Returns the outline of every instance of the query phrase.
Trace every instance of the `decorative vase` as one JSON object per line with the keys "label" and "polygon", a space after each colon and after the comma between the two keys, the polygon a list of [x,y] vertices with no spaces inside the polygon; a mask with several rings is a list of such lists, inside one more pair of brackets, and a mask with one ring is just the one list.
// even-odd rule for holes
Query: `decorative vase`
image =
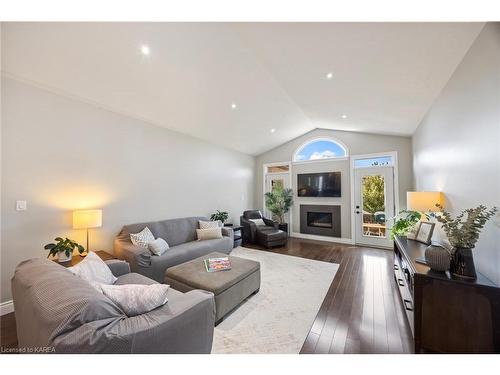
{"label": "decorative vase", "polygon": [[426,248],[425,252],[425,256],[426,264],[433,270],[442,272],[447,271],[450,267],[450,253],[445,249],[443,247],[430,245]]}
{"label": "decorative vase", "polygon": [[58,262],[61,263],[68,262],[72,260],[72,254],[71,252],[69,256],[66,256],[66,253],[63,251],[62,251],[58,253]]}
{"label": "decorative vase", "polygon": [[456,247],[452,256],[450,266],[450,270],[451,274],[459,278],[470,280],[475,280],[477,277],[476,273],[473,259],[472,248],[468,248]]}

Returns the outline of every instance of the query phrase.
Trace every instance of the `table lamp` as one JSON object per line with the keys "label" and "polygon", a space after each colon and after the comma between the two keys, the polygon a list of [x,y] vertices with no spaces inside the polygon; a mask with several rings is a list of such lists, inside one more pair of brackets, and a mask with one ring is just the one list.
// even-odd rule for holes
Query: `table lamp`
{"label": "table lamp", "polygon": [[73,211],[73,229],[86,229],[86,252],[89,253],[89,233],[88,228],[97,228],[102,226],[102,210],[97,209],[95,210],[77,210]]}
{"label": "table lamp", "polygon": [[435,205],[438,204],[443,206],[444,202],[444,196],[442,192],[432,191],[427,191],[425,192],[407,192],[407,210],[415,211],[424,213],[431,212],[438,212],[442,211]]}

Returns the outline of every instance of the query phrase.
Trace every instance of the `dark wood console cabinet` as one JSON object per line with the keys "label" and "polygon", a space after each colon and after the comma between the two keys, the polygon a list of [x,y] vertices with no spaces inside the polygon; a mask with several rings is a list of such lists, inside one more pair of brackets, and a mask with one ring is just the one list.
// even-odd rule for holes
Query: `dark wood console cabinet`
{"label": "dark wood console cabinet", "polygon": [[476,281],[463,281],[452,277],[449,273],[433,271],[428,266],[416,262],[416,258],[424,258],[424,253],[427,246],[419,242],[401,237],[396,237],[394,244],[394,274],[401,298],[414,338],[415,353],[500,353],[500,289],[488,279],[479,273]]}

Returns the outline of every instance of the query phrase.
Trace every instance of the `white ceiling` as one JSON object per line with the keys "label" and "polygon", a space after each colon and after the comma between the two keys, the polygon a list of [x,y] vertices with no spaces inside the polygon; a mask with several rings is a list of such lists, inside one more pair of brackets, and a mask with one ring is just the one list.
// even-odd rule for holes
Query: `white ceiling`
{"label": "white ceiling", "polygon": [[[20,79],[97,104],[103,107],[249,154],[257,155],[316,128],[326,128],[388,134],[411,135],[482,28],[482,23],[176,23],[3,23],[2,28],[2,70],[8,76]],[[147,44],[152,52],[144,57],[140,51],[141,44]],[[328,72],[333,72],[333,79],[325,79]]]}

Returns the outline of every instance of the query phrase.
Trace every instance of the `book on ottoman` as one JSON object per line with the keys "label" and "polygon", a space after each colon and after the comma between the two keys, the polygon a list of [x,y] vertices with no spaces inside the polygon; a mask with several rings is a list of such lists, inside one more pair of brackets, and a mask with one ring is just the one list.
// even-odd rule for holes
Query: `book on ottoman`
{"label": "book on ottoman", "polygon": [[213,272],[229,270],[231,269],[231,264],[228,257],[222,257],[218,258],[209,258],[204,260],[205,267],[207,272]]}

